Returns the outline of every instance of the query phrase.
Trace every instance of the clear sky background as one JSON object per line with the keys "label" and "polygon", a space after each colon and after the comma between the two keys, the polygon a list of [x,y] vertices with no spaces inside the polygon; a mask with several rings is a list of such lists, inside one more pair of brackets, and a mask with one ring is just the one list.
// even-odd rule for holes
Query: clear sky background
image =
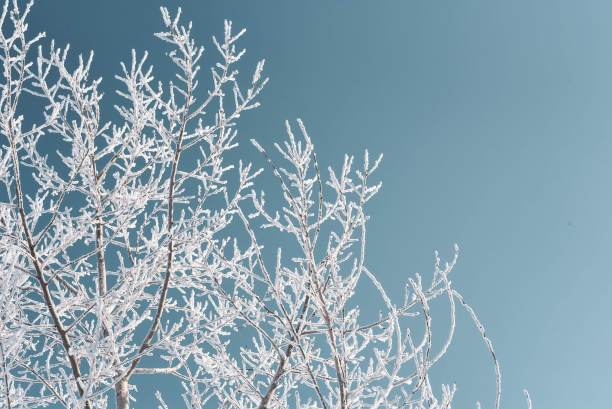
{"label": "clear sky background", "polygon": [[[211,34],[221,34],[224,17],[249,30],[242,44],[248,49],[247,68],[264,56],[271,81],[261,99],[263,106],[245,117],[239,129],[244,139],[255,137],[266,147],[283,137],[283,119],[303,118],[318,148],[322,162],[340,164],[344,152],[359,154],[365,149],[386,155],[379,176],[385,181],[382,191],[372,203],[368,245],[369,263],[387,287],[399,288],[411,274],[431,272],[434,248],[447,257],[456,241],[462,250],[453,281],[479,313],[498,352],[504,380],[503,408],[525,408],[521,390],[529,387],[536,408],[609,408],[612,376],[612,80],[612,3],[608,1],[457,0],[339,1],[200,1],[39,0],[31,20],[31,30],[43,30],[61,43],[69,42],[76,51],[96,50],[95,73],[104,77],[110,101],[120,60],[128,60],[131,48],[161,54],[166,50],[151,34],[161,28],[158,5],[182,6],[199,39],[209,46]],[[447,358],[435,371],[436,381],[457,382],[456,408],[472,407],[479,398],[487,408],[493,407],[494,375],[488,354],[475,329],[462,314],[456,341]],[[138,408],[152,407],[152,393],[142,384]],[[244,143],[240,154],[263,165],[253,148]]]}

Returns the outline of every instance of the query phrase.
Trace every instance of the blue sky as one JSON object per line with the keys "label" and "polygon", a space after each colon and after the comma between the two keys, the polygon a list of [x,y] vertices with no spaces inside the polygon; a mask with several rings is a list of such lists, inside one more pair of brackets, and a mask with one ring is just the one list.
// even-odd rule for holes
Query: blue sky
{"label": "blue sky", "polygon": [[[42,30],[61,43],[70,42],[75,51],[96,50],[95,74],[104,77],[110,107],[120,60],[128,60],[131,48],[162,55],[164,49],[151,33],[160,29],[159,5],[182,9],[194,23],[196,35],[208,46],[212,34],[220,35],[224,17],[249,30],[243,44],[248,50],[246,69],[265,56],[271,81],[262,97],[262,107],[244,118],[239,129],[244,140],[253,136],[267,146],[283,137],[283,120],[301,117],[305,121],[323,163],[339,164],[345,152],[359,154],[365,149],[386,155],[379,176],[385,184],[377,199],[372,202],[368,244],[369,264],[387,286],[396,288],[415,272],[431,272],[434,248],[449,256],[455,241],[462,250],[453,281],[479,313],[497,349],[504,378],[503,407],[524,408],[521,388],[528,387],[537,408],[608,407],[612,360],[612,269],[609,261],[612,238],[612,5],[606,1],[483,1],[258,1],[104,1],[50,0],[37,2],[31,21],[31,30]],[[434,375],[441,381],[458,383],[457,407],[473,407],[478,398],[486,408],[493,406],[494,376],[490,360],[476,330],[463,315],[455,344]],[[245,143],[240,153],[263,166],[255,150]]]}

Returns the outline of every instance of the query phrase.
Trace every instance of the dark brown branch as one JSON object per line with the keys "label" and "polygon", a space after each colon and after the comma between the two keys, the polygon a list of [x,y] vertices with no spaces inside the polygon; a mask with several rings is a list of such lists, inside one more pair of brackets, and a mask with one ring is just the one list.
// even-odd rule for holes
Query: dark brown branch
{"label": "dark brown branch", "polygon": [[[56,310],[48,285],[44,278],[44,274],[37,254],[30,230],[27,223],[27,217],[23,205],[23,196],[19,165],[18,155],[14,143],[14,137],[10,138],[13,167],[15,178],[17,206],[21,224],[28,248],[36,274],[36,278],[40,286],[45,304],[51,316],[54,326],[60,337],[61,342],[69,361],[78,392],[82,398],[85,393],[81,385],[81,373],[77,359],[71,352],[71,344],[66,331]],[[92,409],[88,400],[85,404],[86,409]],[[9,119],[9,128],[12,132],[12,124]]]}

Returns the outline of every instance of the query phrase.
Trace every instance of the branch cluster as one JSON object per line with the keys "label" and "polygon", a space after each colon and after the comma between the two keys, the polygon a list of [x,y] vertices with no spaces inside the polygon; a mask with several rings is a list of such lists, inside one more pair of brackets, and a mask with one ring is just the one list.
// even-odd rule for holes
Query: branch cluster
{"label": "branch cluster", "polygon": [[[168,56],[176,71],[175,81],[156,81],[146,53],[133,56],[116,77],[121,84],[116,122],[101,119],[101,79],[89,78],[93,56],[71,58],[69,47],[41,46],[42,34],[28,38],[27,19],[31,4],[21,7],[17,1],[5,1],[0,18],[0,138],[0,374],[0,406],[15,409],[57,405],[68,408],[105,408],[114,393],[117,408],[128,409],[136,376],[173,376],[181,381],[186,408],[450,408],[456,386],[433,387],[428,372],[446,354],[453,338],[457,304],[467,309],[493,357],[497,378],[496,408],[500,398],[500,373],[493,347],[473,310],[452,285],[449,277],[457,259],[458,247],[449,263],[442,263],[436,252],[433,275],[427,282],[418,274],[407,280],[404,299],[398,304],[388,295],[366,260],[366,206],[382,185],[370,181],[382,158],[371,161],[366,151],[361,163],[346,155],[340,168],[321,171],[312,141],[299,119],[297,136],[287,122],[287,141],[275,145],[274,155],[252,140],[277,179],[281,200],[270,206],[255,180],[260,171],[247,163],[229,160],[238,143],[236,122],[245,111],[258,107],[257,99],[268,79],[263,77],[264,60],[258,63],[248,83],[240,85],[236,66],[245,52],[236,45],[245,30],[236,33],[226,20],[222,39],[212,38],[218,60],[205,76],[199,71],[204,49],[193,40],[192,26],[162,7],[163,30],[155,36],[170,46]],[[430,304],[446,298],[451,319],[442,347],[435,348]],[[380,312],[378,319],[362,318],[356,294],[369,288],[369,298],[379,300]],[[275,256],[263,247],[274,242],[266,228],[282,239]],[[40,104],[40,119],[33,114],[32,105]],[[159,407],[169,408],[158,393]]]}

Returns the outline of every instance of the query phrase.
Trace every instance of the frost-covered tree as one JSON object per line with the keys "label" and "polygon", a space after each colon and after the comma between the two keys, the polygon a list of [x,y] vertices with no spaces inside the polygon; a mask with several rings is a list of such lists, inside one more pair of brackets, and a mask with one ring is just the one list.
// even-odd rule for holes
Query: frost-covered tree
{"label": "frost-covered tree", "polygon": [[[236,32],[226,20],[222,39],[212,39],[218,60],[206,74],[199,72],[204,49],[193,40],[190,26],[162,7],[163,31],[155,35],[170,46],[169,57],[176,70],[175,82],[157,82],[144,54],[133,52],[131,63],[121,65],[119,95],[123,100],[111,122],[101,118],[101,80],[89,78],[92,56],[75,58],[52,42],[43,46],[43,34],[29,36],[27,18],[31,5],[6,0],[0,16],[1,81],[0,116],[0,407],[12,409],[46,407],[128,409],[136,377],[175,377],[183,384],[183,404],[188,408],[450,408],[455,386],[432,386],[428,373],[444,355],[453,339],[456,307],[466,308],[492,355],[497,379],[496,408],[500,402],[500,372],[493,348],[473,310],[452,286],[449,276],[457,259],[457,246],[450,262],[444,264],[436,254],[433,273],[427,280],[417,275],[407,281],[404,300],[392,301],[366,260],[366,204],[378,191],[381,183],[370,181],[381,160],[370,160],[367,151],[359,165],[348,155],[338,169],[321,169],[310,138],[299,120],[297,136],[287,123],[287,141],[274,145],[275,154],[251,140],[276,178],[277,200],[267,203],[255,177],[261,172],[248,163],[227,159],[238,144],[236,124],[242,114],[258,106],[257,97],[267,81],[262,75],[264,61],[258,63],[248,81],[239,81],[235,66],[245,52],[235,45],[245,30]],[[441,349],[433,349],[431,301],[445,298],[452,318]],[[361,318],[355,295],[365,285],[380,299],[380,317],[370,322]],[[263,239],[263,228],[277,231]],[[169,407],[157,393],[160,408]]]}

